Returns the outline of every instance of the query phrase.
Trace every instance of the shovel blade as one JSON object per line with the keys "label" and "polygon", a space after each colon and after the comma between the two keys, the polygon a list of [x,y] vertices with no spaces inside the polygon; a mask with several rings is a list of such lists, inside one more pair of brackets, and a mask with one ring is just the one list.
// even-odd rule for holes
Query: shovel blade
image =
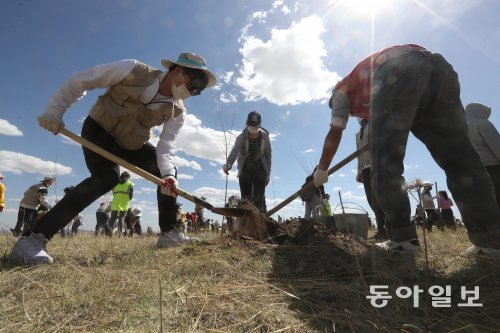
{"label": "shovel blade", "polygon": [[222,208],[212,207],[211,211],[217,214],[225,216],[234,217],[250,216],[251,215],[251,211],[243,208]]}

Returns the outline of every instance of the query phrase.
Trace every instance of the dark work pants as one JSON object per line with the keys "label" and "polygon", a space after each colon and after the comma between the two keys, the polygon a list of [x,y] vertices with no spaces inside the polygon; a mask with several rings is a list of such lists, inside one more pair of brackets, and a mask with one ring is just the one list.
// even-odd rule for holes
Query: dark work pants
{"label": "dark work pants", "polygon": [[375,215],[376,220],[377,230],[380,233],[386,233],[385,226],[385,215],[378,203],[372,190],[371,179],[371,167],[362,170],[361,174],[363,182],[365,193],[368,203]]}
{"label": "dark work pants", "polygon": [[98,235],[104,232],[104,229],[108,220],[109,216],[107,213],[99,211],[100,212],[96,212],[96,221],[95,234]]}
{"label": "dark work pants", "polygon": [[486,166],[487,171],[493,184],[495,190],[496,200],[499,207],[500,207],[500,165],[496,165],[494,166]]}
{"label": "dark work pants", "polygon": [[[113,189],[119,181],[119,169],[118,165],[83,147],[85,160],[91,176],[84,180],[65,196],[37,222],[33,232],[42,233],[49,239],[60,229],[67,225],[71,219],[100,197]],[[148,142],[137,150],[128,150],[121,147],[116,143],[114,138],[92,119],[87,116],[82,128],[81,136],[111,153],[156,176],[161,177],[157,164],[156,148]],[[175,227],[176,219],[176,199],[162,194],[158,186],[157,195],[160,231],[167,232]]]}
{"label": "dark work pants", "polygon": [[448,187],[454,198],[468,232],[469,239],[477,246],[500,248],[500,210],[495,198],[493,186],[484,166],[470,141],[462,103],[460,99],[460,88],[457,74],[452,67],[441,55],[416,51],[403,54],[383,63],[374,71],[372,101],[370,113],[369,134],[373,187],[379,204],[386,215],[392,241],[404,241],[417,237],[414,224],[410,220],[410,204],[407,192],[404,188],[403,165],[408,137],[410,132],[426,145],[433,158],[446,174]]}
{"label": "dark work pants", "polygon": [[[239,176],[239,181],[241,196],[242,199],[246,199],[252,201],[258,209],[264,212],[266,208],[264,200],[265,200],[265,190],[266,184],[265,184],[267,175],[263,167],[258,167],[251,171],[242,170]],[[252,195],[252,186],[253,188],[253,198]]]}
{"label": "dark work pants", "polygon": [[21,207],[19,207],[17,222],[15,227],[15,231],[18,233],[22,232],[29,232],[34,226],[36,222],[37,218],[37,211],[38,210]]}

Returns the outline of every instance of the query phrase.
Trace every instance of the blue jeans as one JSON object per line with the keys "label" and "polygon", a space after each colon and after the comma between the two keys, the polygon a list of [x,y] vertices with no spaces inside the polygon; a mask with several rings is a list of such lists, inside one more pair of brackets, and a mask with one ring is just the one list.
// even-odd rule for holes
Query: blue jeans
{"label": "blue jeans", "polygon": [[378,203],[386,215],[391,237],[395,242],[417,238],[415,225],[410,221],[410,204],[407,192],[403,187],[405,181],[403,177],[404,167],[403,163],[408,138],[410,131],[426,146],[435,161],[446,173],[448,187],[454,198],[468,232],[469,238],[474,245],[487,247],[500,248],[500,208],[496,202],[493,186],[479,157],[469,139],[463,106],[460,99],[460,87],[457,74],[452,67],[441,55],[420,51],[413,51],[401,55],[380,65],[374,72],[373,88],[369,127],[370,152],[372,160],[372,183]]}

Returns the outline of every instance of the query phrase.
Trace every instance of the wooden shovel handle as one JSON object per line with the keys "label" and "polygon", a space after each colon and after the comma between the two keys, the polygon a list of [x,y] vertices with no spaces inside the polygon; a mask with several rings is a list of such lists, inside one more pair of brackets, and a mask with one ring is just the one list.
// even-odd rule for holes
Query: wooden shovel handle
{"label": "wooden shovel handle", "polygon": [[[163,185],[163,180],[136,166],[122,159],[80,136],[64,128],[60,129],[60,133],[64,135],[78,143],[84,147],[94,152],[119,165],[142,177],[159,186]],[[179,188],[176,188],[176,193],[180,196],[187,200],[192,202],[210,210],[215,209],[212,205],[205,201],[200,199],[189,193]]]}
{"label": "wooden shovel handle", "polygon": [[[314,186],[314,181],[312,180],[306,184],[300,189],[268,212],[265,214],[269,217],[285,206],[294,200],[302,194],[306,193],[312,190]],[[330,175],[337,171],[344,166],[349,163],[367,150],[368,150],[368,144],[363,146],[339,162],[328,170],[328,175]]]}

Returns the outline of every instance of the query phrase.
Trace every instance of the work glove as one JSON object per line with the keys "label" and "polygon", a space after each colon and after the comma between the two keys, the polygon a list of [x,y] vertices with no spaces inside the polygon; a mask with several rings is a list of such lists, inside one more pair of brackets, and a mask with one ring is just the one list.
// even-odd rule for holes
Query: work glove
{"label": "work glove", "polygon": [[223,167],[223,171],[227,176],[229,173],[230,168],[231,170],[231,166],[227,164],[224,164]]}
{"label": "work glove", "polygon": [[38,117],[38,122],[41,127],[53,133],[54,134],[58,134],[60,131],[62,127],[63,129],[65,125],[62,119],[62,113],[61,115],[57,115],[45,112],[43,114]]}
{"label": "work glove", "polygon": [[314,179],[314,183],[315,187],[319,188],[323,184],[328,182],[328,172],[325,170],[321,170],[318,168],[315,172],[313,176]]}
{"label": "work glove", "polygon": [[356,181],[360,183],[363,183],[363,178],[361,172],[357,173],[356,177]]}
{"label": "work glove", "polygon": [[177,179],[173,176],[169,175],[170,176],[164,176],[163,178],[163,182],[161,186],[161,193],[175,198],[177,196],[176,189],[178,187],[178,183]]}

